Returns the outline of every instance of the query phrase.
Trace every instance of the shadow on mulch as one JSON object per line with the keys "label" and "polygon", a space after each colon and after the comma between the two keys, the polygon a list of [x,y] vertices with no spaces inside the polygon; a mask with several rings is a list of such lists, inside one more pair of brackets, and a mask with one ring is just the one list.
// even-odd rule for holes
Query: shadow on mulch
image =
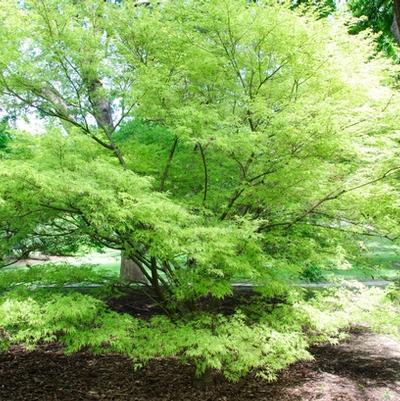
{"label": "shadow on mulch", "polygon": [[[400,358],[388,358],[384,356],[379,357],[370,355],[370,353],[356,349],[344,349],[341,347],[325,346],[313,350],[313,354],[320,369],[325,372],[341,376],[345,376],[353,378],[354,380],[379,381],[385,382],[388,381],[400,380]],[[331,358],[326,358],[327,353],[331,355]]]}
{"label": "shadow on mulch", "polygon": [[[230,383],[216,375],[207,383],[195,378],[193,365],[181,364],[175,360],[155,360],[139,371],[133,371],[130,361],[123,357],[113,355],[103,356],[96,356],[86,353],[78,353],[68,356],[63,355],[62,350],[54,345],[29,353],[17,348],[0,355],[0,401],[93,401],[97,400],[110,401],[209,401],[305,401],[309,400],[332,401],[356,401],[383,400],[386,394],[390,394],[388,400],[395,401],[400,400],[400,384],[399,380],[400,358],[371,355],[366,351],[356,351],[358,346],[369,341],[374,336],[367,333],[356,333],[342,346],[322,346],[314,348],[315,361],[296,364],[284,371],[276,382],[268,383],[251,374],[237,383]],[[374,394],[375,386],[386,389]]]}
{"label": "shadow on mulch", "polygon": [[[120,313],[126,313],[138,318],[145,319],[149,319],[154,316],[167,313],[155,300],[156,296],[149,291],[131,289],[126,291],[118,296],[113,297],[107,300],[107,304],[110,309]],[[234,314],[237,309],[241,307],[246,307],[256,300],[260,298],[259,294],[249,287],[236,287],[231,296],[227,296],[222,299],[217,299],[209,297],[204,297],[198,300],[192,305],[195,312],[207,312],[220,313],[227,316]],[[284,302],[284,299],[274,298],[264,300],[265,305],[269,305],[273,307]],[[190,305],[185,306],[190,308]]]}
{"label": "shadow on mulch", "polygon": [[177,401],[246,400],[287,400],[281,397],[282,384],[268,384],[251,375],[241,382],[232,384],[216,376],[214,382],[206,384],[195,378],[193,367],[173,360],[158,360],[150,362],[144,369],[134,372],[130,360],[117,356],[105,356],[97,357],[82,353],[66,356],[58,352],[41,350],[29,353],[19,352],[0,354],[0,401],[90,401],[98,400],[117,401],[172,400]]}

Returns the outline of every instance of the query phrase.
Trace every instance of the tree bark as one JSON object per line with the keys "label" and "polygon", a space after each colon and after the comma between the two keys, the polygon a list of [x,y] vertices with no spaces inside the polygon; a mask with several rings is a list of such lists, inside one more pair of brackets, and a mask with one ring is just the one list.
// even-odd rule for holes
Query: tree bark
{"label": "tree bark", "polygon": [[120,276],[122,280],[129,282],[139,282],[144,283],[148,281],[145,276],[136,262],[129,258],[122,251],[121,255]]}
{"label": "tree bark", "polygon": [[391,28],[391,30],[398,44],[400,44],[400,0],[394,0],[393,3],[393,9],[394,13],[393,22]]}

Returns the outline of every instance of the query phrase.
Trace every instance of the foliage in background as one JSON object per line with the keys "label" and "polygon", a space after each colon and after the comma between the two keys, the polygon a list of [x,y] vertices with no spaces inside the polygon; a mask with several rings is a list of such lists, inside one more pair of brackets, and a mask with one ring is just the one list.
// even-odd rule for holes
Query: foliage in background
{"label": "foliage in background", "polygon": [[9,150],[9,146],[8,146],[11,139],[11,135],[9,127],[8,118],[2,118],[0,122],[0,158],[4,156],[4,152],[5,153]]}
{"label": "foliage in background", "polygon": [[332,17],[335,13],[340,12],[345,16],[350,17],[348,24],[350,34],[358,34],[367,31],[371,31],[376,35],[375,40],[377,45],[377,49],[393,59],[398,61],[398,44],[393,32],[394,14],[393,0],[340,0],[336,1],[330,0],[295,0],[291,2],[293,7],[297,7],[314,8],[320,17]]}
{"label": "foliage in background", "polygon": [[317,12],[320,17],[326,17],[333,14],[337,8],[335,0],[291,0],[291,6],[295,8],[302,7],[311,8]]}
{"label": "foliage in background", "polygon": [[300,278],[306,281],[311,282],[322,282],[326,280],[325,271],[327,270],[322,267],[317,265],[306,265],[306,266],[303,270],[300,275]]}
{"label": "foliage in background", "polygon": [[393,284],[389,290],[389,295],[390,299],[396,302],[400,302],[400,273],[398,273],[396,278],[395,279]]}
{"label": "foliage in background", "polygon": [[66,264],[49,264],[37,265],[25,268],[5,269],[0,272],[0,293],[10,290],[17,287],[29,288],[62,287],[66,285],[84,286],[93,284],[105,286],[115,284],[117,278],[111,273],[105,270],[101,270],[89,265],[84,265],[74,266]]}
{"label": "foliage in background", "polygon": [[370,29],[378,35],[377,43],[378,45],[378,49],[381,50],[391,57],[397,60],[398,58],[398,45],[393,34],[392,29],[393,19],[394,15],[393,10],[393,0],[349,0],[347,4],[353,16],[359,18],[357,22],[350,28],[350,32],[357,33],[364,31],[366,29]]}

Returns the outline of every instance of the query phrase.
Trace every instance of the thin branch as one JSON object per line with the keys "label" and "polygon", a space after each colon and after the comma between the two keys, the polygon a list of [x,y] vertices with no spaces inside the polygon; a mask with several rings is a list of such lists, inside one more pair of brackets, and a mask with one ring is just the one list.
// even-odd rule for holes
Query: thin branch
{"label": "thin branch", "polygon": [[199,150],[200,152],[203,165],[204,173],[204,187],[203,204],[205,203],[207,198],[208,184],[208,169],[205,154],[203,147],[199,142],[198,144]]}
{"label": "thin branch", "polygon": [[263,85],[275,75],[286,65],[288,64],[289,60],[286,60],[281,64],[273,71],[269,74],[265,76],[265,77],[259,84],[256,90],[256,93],[260,90]]}
{"label": "thin branch", "polygon": [[246,189],[243,187],[241,188],[236,190],[229,200],[229,201],[225,209],[221,215],[220,214],[219,220],[222,221],[227,217],[234,204],[244,191]]}
{"label": "thin branch", "polygon": [[169,175],[170,168],[172,164],[173,157],[174,157],[178,142],[179,138],[175,136],[172,146],[169,152],[167,161],[162,175],[160,180],[160,184],[159,191],[163,192],[165,188],[165,183]]}
{"label": "thin branch", "polygon": [[20,257],[15,260],[14,260],[11,262],[4,264],[0,265],[0,269],[3,268],[10,266],[11,266],[16,263],[17,263],[22,260],[24,259],[24,255],[21,255]]}
{"label": "thin branch", "polygon": [[288,229],[297,223],[302,220],[317,209],[323,204],[329,201],[335,200],[347,193],[355,191],[362,188],[380,181],[400,170],[400,167],[393,167],[380,176],[376,178],[354,186],[346,189],[336,190],[331,192],[319,200],[292,221],[270,224],[264,224],[259,227],[257,231],[259,232],[266,231],[264,230],[275,226],[287,226]]}
{"label": "thin branch", "polygon": [[393,238],[386,234],[381,233],[372,231],[364,231],[348,230],[342,227],[328,225],[320,224],[322,223],[310,222],[298,222],[298,224],[304,225],[308,225],[316,227],[325,229],[329,229],[344,232],[350,234],[356,235],[367,236],[383,238],[393,241],[397,238]]}

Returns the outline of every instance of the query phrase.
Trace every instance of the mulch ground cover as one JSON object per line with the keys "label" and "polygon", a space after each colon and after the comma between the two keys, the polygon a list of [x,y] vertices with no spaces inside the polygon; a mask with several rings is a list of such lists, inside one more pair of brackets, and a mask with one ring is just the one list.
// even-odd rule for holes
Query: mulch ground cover
{"label": "mulch ground cover", "polygon": [[195,378],[193,366],[186,364],[181,364],[174,360],[154,360],[140,371],[133,371],[131,363],[128,359],[115,355],[95,356],[88,353],[77,353],[66,357],[60,348],[55,345],[44,347],[33,352],[26,352],[21,349],[16,348],[0,355],[0,401],[93,401],[97,400],[130,401],[168,400],[181,401],[247,401],[251,400],[286,401],[292,400],[297,401],[315,400],[326,401],[367,401],[400,400],[400,359],[383,348],[379,350],[379,356],[358,348],[360,344],[371,346],[377,351],[377,343],[382,344],[382,338],[368,333],[355,333],[341,346],[321,346],[312,350],[315,357],[314,362],[298,363],[283,372],[275,383],[268,383],[252,374],[237,383],[230,383],[216,374],[208,378],[206,382]]}

